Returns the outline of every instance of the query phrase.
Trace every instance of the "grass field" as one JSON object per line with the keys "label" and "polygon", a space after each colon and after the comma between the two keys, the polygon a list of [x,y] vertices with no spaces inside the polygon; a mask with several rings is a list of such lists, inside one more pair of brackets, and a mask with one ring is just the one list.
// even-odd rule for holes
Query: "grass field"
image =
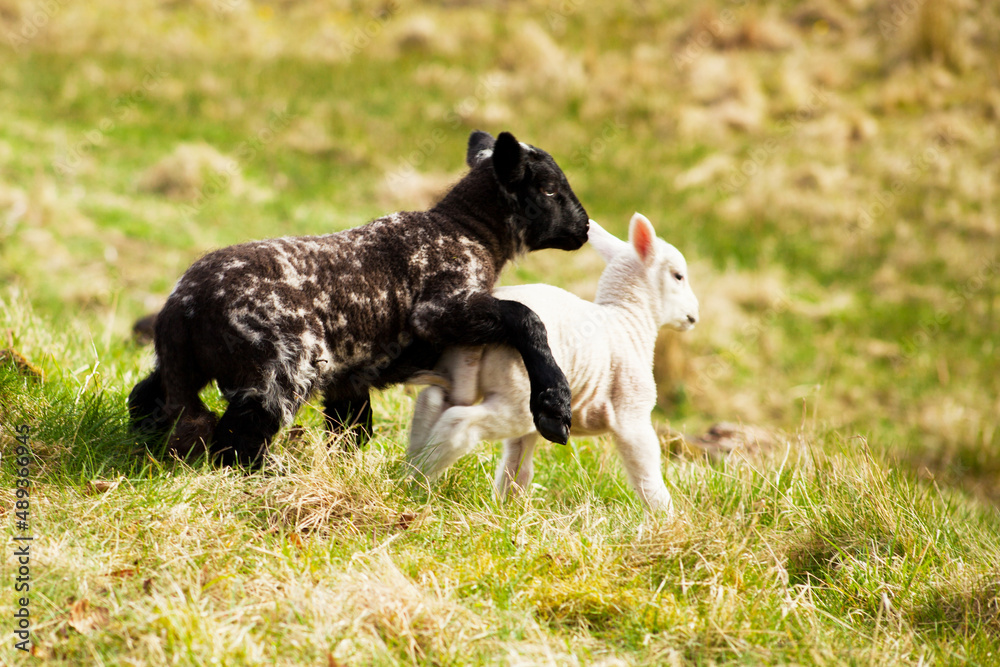
{"label": "grass field", "polygon": [[[709,664],[1000,664],[1000,58],[1000,5],[959,0],[497,2],[407,3],[217,0],[65,3],[0,1],[0,350],[0,483],[0,519],[4,523],[0,665]],[[316,406],[303,408],[296,432],[279,436],[267,472],[252,475],[138,453],[126,429],[125,396],[152,366],[151,350],[131,339],[131,323],[160,306],[184,268],[209,249],[249,239],[346,229],[393,210],[422,208],[462,173],[466,137],[476,128],[514,134],[553,153],[592,218],[619,235],[636,209],[687,256],[703,310],[696,330],[664,341],[662,403],[653,418],[691,436],[722,420],[745,425],[755,438],[726,457],[695,455],[664,440],[665,478],[681,514],[674,522],[643,516],[607,439],[583,439],[541,448],[531,497],[500,506],[488,494],[497,445],[484,445],[430,490],[401,485],[399,468],[415,393],[400,387],[375,396],[377,438],[357,456],[327,444]],[[549,282],[592,297],[602,264],[592,249],[536,253],[508,270],[504,282]],[[16,649],[18,546],[30,542],[31,655]],[[16,426],[31,429],[29,528],[18,528]]]}

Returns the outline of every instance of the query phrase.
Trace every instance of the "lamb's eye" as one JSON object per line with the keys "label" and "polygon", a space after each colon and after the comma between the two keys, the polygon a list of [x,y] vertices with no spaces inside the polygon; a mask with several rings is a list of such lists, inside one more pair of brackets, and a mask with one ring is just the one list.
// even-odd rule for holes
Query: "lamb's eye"
{"label": "lamb's eye", "polygon": [[683,274],[679,272],[675,272],[673,275],[674,278],[679,281],[683,281],[684,280],[684,276]]}
{"label": "lamb's eye", "polygon": [[539,189],[543,195],[547,197],[553,197],[557,192],[557,188],[554,186],[543,186]]}

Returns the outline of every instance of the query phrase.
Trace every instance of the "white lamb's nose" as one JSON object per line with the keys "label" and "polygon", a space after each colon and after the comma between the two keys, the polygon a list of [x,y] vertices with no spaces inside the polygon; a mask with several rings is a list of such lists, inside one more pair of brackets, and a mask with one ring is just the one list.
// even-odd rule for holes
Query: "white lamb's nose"
{"label": "white lamb's nose", "polygon": [[688,313],[687,318],[688,322],[693,325],[697,322],[697,317],[693,315],[689,314]]}

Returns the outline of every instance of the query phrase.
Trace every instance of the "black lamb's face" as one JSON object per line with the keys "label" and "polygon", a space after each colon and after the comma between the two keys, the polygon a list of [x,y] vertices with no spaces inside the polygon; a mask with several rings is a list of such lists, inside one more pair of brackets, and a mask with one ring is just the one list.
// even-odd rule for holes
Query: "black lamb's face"
{"label": "black lamb's face", "polygon": [[470,136],[467,161],[471,167],[482,159],[491,159],[498,182],[514,204],[526,247],[529,251],[549,248],[572,250],[580,248],[587,240],[589,217],[570,186],[563,172],[550,155],[541,149],[518,142],[510,133],[502,132],[495,141],[485,132],[475,132]]}

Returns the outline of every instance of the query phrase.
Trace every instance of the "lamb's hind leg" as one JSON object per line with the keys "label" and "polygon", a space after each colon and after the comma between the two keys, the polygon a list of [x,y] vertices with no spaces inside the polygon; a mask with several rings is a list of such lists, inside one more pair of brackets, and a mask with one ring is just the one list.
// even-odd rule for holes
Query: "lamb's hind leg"
{"label": "lamb's hind leg", "polygon": [[152,374],[135,385],[128,397],[128,410],[130,417],[130,430],[141,440],[147,443],[151,443],[162,439],[170,429],[172,423],[166,412],[166,395],[162,383],[162,372],[158,367]]}
{"label": "lamb's hind leg", "polygon": [[533,454],[537,439],[537,433],[532,433],[518,438],[505,440],[502,455],[497,466],[494,483],[494,498],[501,501],[505,499],[509,494],[513,495],[526,490],[530,484],[533,477]]}
{"label": "lamb's hind leg", "polygon": [[186,399],[179,405],[168,405],[161,369],[156,369],[151,375],[137,384],[128,397],[128,408],[131,420],[130,429],[140,442],[148,447],[158,447],[170,432],[166,450],[182,458],[204,452],[215,425],[215,416],[204,406],[196,392],[186,392]]}
{"label": "lamb's hind leg", "polygon": [[130,429],[137,439],[148,447],[158,447],[169,433],[171,438],[167,441],[167,452],[184,458],[193,453],[198,454],[203,452],[215,426],[215,417],[201,401],[196,389],[174,387],[169,402],[164,384],[163,373],[158,367],[151,375],[137,384],[128,397],[128,410],[131,420]]}
{"label": "lamb's hind leg", "polygon": [[447,402],[445,389],[439,386],[429,386],[420,392],[416,402],[410,430],[407,452],[407,460],[415,460],[429,443],[431,432],[442,414],[451,406]]}
{"label": "lamb's hind leg", "polygon": [[215,428],[216,418],[200,399],[199,392],[213,378],[200,366],[185,315],[169,302],[156,318],[155,339],[158,367],[151,376],[136,386],[129,398],[129,407],[133,420],[142,412],[147,412],[146,419],[152,418],[150,425],[165,434],[173,426],[173,431],[167,441],[167,453],[183,457],[204,452]]}
{"label": "lamb's hind leg", "polygon": [[479,396],[479,380],[480,366],[484,351],[483,346],[461,346],[447,350],[443,355],[441,366],[447,364],[448,373],[451,378],[452,385],[448,397],[448,401],[451,405],[460,406],[472,405]]}
{"label": "lamb's hind leg", "polygon": [[236,396],[231,399],[228,407],[214,431],[211,450],[219,464],[230,466],[237,465],[252,468],[260,468],[268,445],[282,425],[281,417],[265,406],[260,398],[255,396]]}
{"label": "lamb's hind leg", "polygon": [[408,458],[413,458],[409,455],[423,450],[430,440],[430,434],[443,413],[451,407],[472,405],[478,399],[480,362],[483,354],[483,346],[475,347],[456,347],[447,349],[442,355],[434,373],[444,380],[443,385],[432,385],[422,391],[417,398],[411,425],[408,449]]}
{"label": "lamb's hind leg", "polygon": [[523,433],[533,430],[531,415],[519,406],[512,406],[498,395],[489,396],[480,404],[469,406],[454,406],[445,410],[434,426],[423,447],[411,447],[407,454],[408,463],[433,482],[451,465],[464,455],[471,452],[481,440],[501,439],[517,432]]}
{"label": "lamb's hind leg", "polygon": [[156,392],[150,385],[141,383],[132,391],[136,398],[134,403],[130,395],[130,412],[148,407],[145,401],[154,400],[158,410],[152,415],[153,422],[163,435],[173,427],[166,444],[166,453],[183,458],[204,453],[211,438],[217,421],[216,417],[199,398],[199,391],[207,383],[195,370],[185,367],[186,360],[179,357],[164,358],[162,369],[155,372],[146,382],[151,380],[159,373],[161,381],[161,393]]}

